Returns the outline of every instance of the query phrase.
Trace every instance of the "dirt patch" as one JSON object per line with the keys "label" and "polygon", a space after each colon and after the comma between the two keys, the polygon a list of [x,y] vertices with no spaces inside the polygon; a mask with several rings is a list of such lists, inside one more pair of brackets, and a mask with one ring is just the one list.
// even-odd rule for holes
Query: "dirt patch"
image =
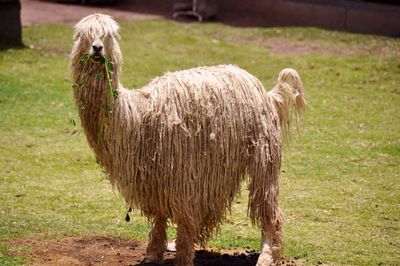
{"label": "dirt patch", "polygon": [[[27,257],[31,261],[31,265],[59,266],[68,265],[80,266],[83,265],[122,265],[126,266],[143,265],[152,265],[143,263],[147,242],[142,241],[128,240],[113,237],[99,236],[93,236],[89,237],[65,237],[61,239],[52,240],[24,239],[17,239],[8,244],[11,246],[11,255]],[[251,266],[255,265],[259,254],[253,250],[229,250],[197,249],[195,256],[195,265],[200,266]],[[175,252],[167,252],[163,255],[165,260],[163,265],[174,265]],[[304,265],[305,261],[298,259],[291,260],[282,260],[281,265]]]}
{"label": "dirt patch", "polygon": [[274,53],[287,54],[299,54],[316,53],[325,55],[338,54],[344,54],[340,51],[336,51],[324,49],[319,45],[314,45],[306,44],[308,45],[300,44],[292,43],[292,42],[282,39],[283,40],[274,39],[270,39],[272,40],[264,41],[262,44],[266,46],[270,51]]}
{"label": "dirt patch", "polygon": [[367,44],[353,43],[333,43],[326,41],[305,42],[299,41],[295,41],[282,37],[274,37],[268,38],[248,36],[227,36],[220,32],[216,37],[225,39],[229,41],[247,44],[251,44],[260,45],[266,47],[270,52],[280,54],[287,55],[316,54],[324,56],[349,56],[357,54],[364,55],[376,55],[383,54],[387,55],[400,56],[400,48],[394,41],[386,41],[377,39],[373,42]]}
{"label": "dirt patch", "polygon": [[340,56],[349,56],[357,54],[366,55],[388,54],[392,54],[397,57],[400,53],[400,48],[393,45],[387,44],[383,44],[375,46],[366,47],[361,44],[335,44],[321,41],[313,44],[307,43],[298,43],[292,42],[288,40],[282,39],[272,39],[268,40],[265,40],[261,43],[264,45],[273,53],[287,54],[307,54],[312,53],[325,56],[339,55]]}
{"label": "dirt patch", "polygon": [[89,5],[71,4],[59,2],[39,0],[21,0],[21,21],[23,26],[30,26],[40,24],[54,23],[59,24],[65,23],[70,24],[74,24],[83,17],[96,12],[109,14],[110,15],[117,19],[125,20],[136,19],[151,19],[163,17],[163,9],[157,8],[150,6],[152,13],[142,13],[146,11],[141,10],[141,6],[137,4],[132,4],[127,1],[121,1],[121,4],[110,6],[99,6]]}

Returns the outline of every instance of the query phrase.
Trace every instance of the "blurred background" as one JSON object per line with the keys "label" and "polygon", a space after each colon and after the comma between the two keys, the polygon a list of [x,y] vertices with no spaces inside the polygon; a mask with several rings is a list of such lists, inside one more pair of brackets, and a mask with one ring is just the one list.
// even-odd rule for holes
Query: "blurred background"
{"label": "blurred background", "polygon": [[132,0],[65,0],[61,1],[53,0],[0,0],[0,40],[15,43],[21,43],[21,24],[28,26],[43,23],[72,23],[82,17],[94,12],[105,12],[119,19],[139,18],[153,16],[188,21],[216,21],[237,26],[259,26],[263,27],[284,26],[313,26],[336,30],[341,30],[359,33],[366,33],[400,37],[400,0],[394,0],[261,0],[244,0],[240,1],[222,0],[152,0],[148,1]]}

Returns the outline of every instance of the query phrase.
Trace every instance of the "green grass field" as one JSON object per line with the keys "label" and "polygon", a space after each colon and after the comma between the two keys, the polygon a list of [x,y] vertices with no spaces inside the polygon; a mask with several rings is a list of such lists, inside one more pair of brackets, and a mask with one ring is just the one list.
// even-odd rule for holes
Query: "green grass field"
{"label": "green grass field", "polygon": [[[291,146],[285,150],[282,167],[280,200],[286,219],[284,228],[285,246],[284,257],[299,257],[315,265],[316,261],[337,265],[400,265],[400,40],[388,38],[328,31],[311,28],[235,28],[217,24],[181,24],[168,21],[167,20],[121,22],[121,46],[124,56],[122,83],[128,88],[136,88],[144,85],[154,77],[168,71],[197,66],[227,63],[237,64],[260,78],[267,88],[272,88],[280,70],[288,66],[297,69],[302,77],[309,106],[304,116],[299,134],[294,134]],[[108,235],[126,238],[146,239],[149,229],[146,221],[137,210],[129,223],[124,222],[126,207],[117,192],[113,192],[87,144],[72,99],[68,54],[72,43],[72,26],[46,25],[24,28],[24,42],[28,48],[0,50],[0,265],[17,265],[30,262],[23,258],[10,256],[8,252],[14,248],[8,241],[17,238],[33,237],[43,239],[51,239],[65,236]],[[247,195],[245,187],[218,235],[208,245],[215,247],[259,247],[259,232],[246,217]]]}

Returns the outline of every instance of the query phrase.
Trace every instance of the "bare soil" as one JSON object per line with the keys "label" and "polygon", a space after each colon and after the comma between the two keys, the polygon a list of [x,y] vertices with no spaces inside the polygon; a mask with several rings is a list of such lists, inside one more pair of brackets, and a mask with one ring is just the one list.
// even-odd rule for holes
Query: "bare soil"
{"label": "bare soil", "polygon": [[59,2],[48,0],[20,0],[21,4],[21,21],[23,26],[29,26],[41,24],[49,24],[53,23],[60,24],[74,24],[83,17],[97,12],[108,14],[119,20],[142,19],[151,19],[164,17],[169,15],[166,6],[162,4],[157,6],[156,4],[145,6],[140,3],[128,3],[131,1],[120,1],[120,4],[108,6],[97,5],[85,5]]}
{"label": "bare soil", "polygon": [[349,56],[357,54],[367,55],[388,54],[392,54],[398,56],[400,55],[400,48],[389,42],[380,43],[380,42],[365,44],[360,43],[334,44],[330,42],[320,40],[316,41],[304,41],[302,42],[290,40],[284,37],[265,37],[233,36],[235,37],[223,35],[225,34],[220,32],[220,37],[237,42],[248,44],[254,44],[263,46],[273,53],[278,54],[288,55],[316,54],[324,56],[330,56],[334,55],[343,56]]}
{"label": "bare soil", "polygon": [[[13,240],[9,245],[11,248],[11,255],[24,257],[28,258],[32,265],[56,266],[111,265],[131,266],[142,265],[151,265],[143,262],[147,245],[145,241],[127,240],[113,237],[101,236],[88,236],[84,237],[65,237],[61,239],[49,240],[40,240],[32,238]],[[253,250],[230,250],[196,249],[194,264],[200,266],[251,266],[255,265],[259,254]],[[164,255],[165,262],[161,265],[174,265],[175,252],[167,252]],[[299,259],[287,260],[283,259],[280,264],[289,266],[304,265],[304,261]]]}

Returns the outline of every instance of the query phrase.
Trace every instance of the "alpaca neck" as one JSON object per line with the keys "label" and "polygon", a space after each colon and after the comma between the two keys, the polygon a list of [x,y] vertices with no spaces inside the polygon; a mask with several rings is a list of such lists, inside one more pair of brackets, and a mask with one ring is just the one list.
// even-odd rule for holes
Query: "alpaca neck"
{"label": "alpaca neck", "polygon": [[79,112],[81,123],[87,137],[88,141],[102,164],[107,167],[106,157],[108,157],[110,145],[110,135],[112,123],[112,111],[115,107],[116,102],[115,98],[112,94],[112,90],[118,91],[119,84],[118,79],[119,73],[118,69],[114,69],[113,73],[108,75],[104,64],[88,62],[87,64],[77,66],[74,77],[75,84],[74,95]]}

